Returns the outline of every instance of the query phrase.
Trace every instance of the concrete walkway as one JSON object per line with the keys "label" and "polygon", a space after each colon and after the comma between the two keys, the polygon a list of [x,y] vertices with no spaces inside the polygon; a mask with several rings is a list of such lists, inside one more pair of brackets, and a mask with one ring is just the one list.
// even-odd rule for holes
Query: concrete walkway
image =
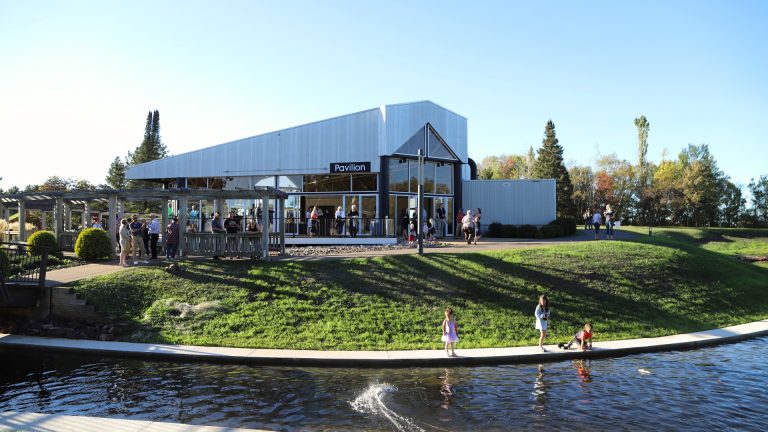
{"label": "concrete walkway", "polygon": [[87,264],[59,269],[51,270],[46,273],[46,286],[53,287],[64,285],[78,280],[112,273],[128,269],[120,266],[118,261],[103,262]]}
{"label": "concrete walkway", "polygon": [[554,345],[546,345],[547,352],[541,352],[538,347],[467,349],[457,349],[458,357],[448,358],[443,350],[379,351],[336,351],[252,349],[113,342],[62,339],[12,335],[0,335],[0,348],[54,350],[126,357],[127,356],[163,360],[202,361],[285,366],[364,367],[458,366],[511,363],[537,363],[576,358],[612,357],[636,353],[691,349],[736,341],[768,334],[768,319],[760,321],[718,329],[663,337],[595,342],[592,350],[583,352],[577,349],[560,350]]}
{"label": "concrete walkway", "polygon": [[198,426],[185,424],[148,421],[119,419],[51,414],[7,412],[0,412],[0,430],[48,431],[67,432],[194,432],[252,432],[261,430],[205,426]]}

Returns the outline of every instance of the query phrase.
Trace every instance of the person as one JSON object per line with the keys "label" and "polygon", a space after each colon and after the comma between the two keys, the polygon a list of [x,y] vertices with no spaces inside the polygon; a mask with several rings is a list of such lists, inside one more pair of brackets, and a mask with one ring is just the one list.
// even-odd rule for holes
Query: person
{"label": "person", "polygon": [[197,224],[192,221],[189,221],[187,227],[186,232],[189,233],[197,233]]}
{"label": "person", "polygon": [[590,223],[592,214],[591,209],[587,208],[584,212],[582,216],[583,216],[584,222],[584,229],[588,231]]}
{"label": "person", "polygon": [[436,211],[435,212],[437,217],[435,226],[437,237],[442,238],[445,236],[445,231],[446,223],[445,225],[446,217],[446,211],[443,207],[443,202],[438,202]]}
{"label": "person", "polygon": [[234,237],[230,236],[238,233],[241,229],[241,227],[237,220],[235,211],[230,211],[228,218],[224,220],[224,227],[226,231],[227,235],[227,240],[226,249],[233,253],[236,248],[237,241]]}
{"label": "person", "polygon": [[344,211],[341,206],[338,206],[334,216],[335,216],[335,225],[338,237],[344,237],[344,232],[345,220],[346,216]]}
{"label": "person", "polygon": [[138,265],[138,260],[144,255],[142,250],[143,238],[142,240],[143,225],[139,220],[137,213],[132,216],[132,222],[128,225],[131,232],[131,241],[133,252],[134,265]]}
{"label": "person", "polygon": [[150,238],[150,247],[151,255],[152,259],[157,259],[157,244],[159,239],[160,229],[160,223],[154,213],[150,213],[150,221],[148,225],[148,230]]}
{"label": "person", "polygon": [[409,225],[408,246],[410,247],[414,246],[414,244],[416,237],[416,224],[413,220]]}
{"label": "person", "polygon": [[403,235],[403,240],[407,240],[408,236],[409,226],[409,219],[405,209],[402,209],[401,212],[400,219],[401,231]]}
{"label": "person", "polygon": [[461,222],[462,227],[462,231],[464,234],[467,244],[471,244],[474,238],[473,237],[475,233],[474,224],[474,219],[471,210],[468,210],[464,216]]}
{"label": "person", "polygon": [[[460,208],[457,214],[456,221],[456,226],[461,228],[463,224],[463,220],[465,216],[464,210]],[[461,234],[462,230],[458,229],[455,229],[455,237],[458,238]]]}
{"label": "person", "polygon": [[179,226],[177,217],[173,217],[166,229],[166,259],[175,259],[179,241]]}
{"label": "person", "polygon": [[536,321],[535,328],[540,330],[539,347],[541,351],[545,352],[546,350],[543,345],[544,340],[546,336],[548,320],[550,315],[550,310],[548,302],[548,299],[546,295],[541,295],[538,302],[537,306],[535,310],[535,315]]}
{"label": "person", "polygon": [[592,222],[595,232],[595,240],[599,240],[599,231],[602,220],[602,217],[598,208],[593,215],[592,218]]}
{"label": "person", "polygon": [[582,351],[584,351],[588,349],[592,349],[592,338],[593,334],[592,329],[592,324],[588,321],[581,330],[576,333],[571,341],[567,343],[559,343],[558,347],[565,350],[570,349],[573,344],[577,343]]}
{"label": "person", "polygon": [[199,227],[200,221],[200,212],[197,210],[196,205],[193,204],[190,211],[188,216],[190,225],[194,225],[196,229],[194,232],[197,232],[197,228]]}
{"label": "person", "polygon": [[257,233],[261,232],[261,228],[256,218],[250,220],[246,228],[247,232]]}
{"label": "person", "polygon": [[481,230],[481,219],[482,215],[481,210],[480,208],[477,208],[473,221],[474,221],[474,244],[476,245],[480,237],[482,237]]}
{"label": "person", "polygon": [[351,237],[356,237],[358,232],[359,220],[359,213],[357,209],[357,206],[353,204],[351,207],[350,211],[347,216],[348,216],[348,231]]}
{"label": "person", "polygon": [[431,218],[425,222],[424,231],[426,234],[426,239],[429,244],[434,244],[436,240],[435,233],[436,235],[435,220]]}
{"label": "person", "polygon": [[317,207],[318,206],[314,206],[311,211],[310,214],[308,229],[310,236],[317,236],[319,232],[319,215]]}
{"label": "person", "polygon": [[92,220],[92,228],[104,229],[98,217],[99,216],[94,216]]}
{"label": "person", "polygon": [[604,214],[605,218],[606,235],[606,239],[611,240],[613,239],[613,212],[609,203],[606,207]]}
{"label": "person", "polygon": [[127,255],[128,245],[131,240],[131,233],[129,228],[127,219],[121,219],[121,225],[119,229],[120,247],[120,265],[123,267],[128,267],[127,260]]}
{"label": "person", "polygon": [[[221,220],[220,212],[216,211],[212,216],[211,223],[211,229],[212,233],[216,234],[220,234],[227,233],[223,226]],[[215,260],[219,260],[220,256],[215,254],[212,258]],[[220,245],[219,240],[221,239],[217,239],[217,244]]]}
{"label": "person", "polygon": [[[458,327],[452,308],[447,307],[444,312],[445,317],[442,324],[442,335],[441,339],[445,344],[446,354],[450,357],[456,357],[455,350],[455,343],[459,341],[458,332]],[[450,353],[448,352],[450,347]]]}

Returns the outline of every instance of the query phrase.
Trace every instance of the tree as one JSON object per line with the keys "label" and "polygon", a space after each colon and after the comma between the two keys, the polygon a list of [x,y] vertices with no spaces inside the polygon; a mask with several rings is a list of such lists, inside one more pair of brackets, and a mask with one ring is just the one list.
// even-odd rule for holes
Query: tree
{"label": "tree", "polygon": [[650,124],[643,114],[638,118],[633,119],[638,131],[638,151],[637,174],[636,173],[637,182],[635,192],[637,199],[637,214],[639,223],[652,223],[649,212],[651,207],[650,200],[652,193],[651,186],[649,182],[651,179],[649,165],[646,158],[648,147],[647,141]]}
{"label": "tree", "polygon": [[530,146],[525,159],[525,172],[524,177],[528,179],[533,179],[533,171],[536,159],[534,150],[532,145]]}
{"label": "tree", "polygon": [[679,158],[686,168],[683,177],[682,187],[689,216],[688,224],[692,223],[696,226],[703,226],[717,224],[718,213],[724,186],[724,175],[719,169],[706,144],[698,146],[691,144],[682,151]]}
{"label": "tree", "polygon": [[751,202],[752,205],[750,211],[751,214],[757,224],[764,226],[768,225],[768,175],[763,175],[756,181],[752,178],[748,186],[752,195]]}
{"label": "tree", "polygon": [[525,161],[523,156],[519,155],[506,155],[502,154],[501,156],[487,156],[481,163],[478,170],[478,178],[488,180],[492,179],[496,180],[501,179],[518,179],[523,177],[525,169]]}
{"label": "tree", "polygon": [[549,119],[545,128],[545,136],[543,140],[542,146],[538,151],[537,159],[533,166],[533,178],[544,179],[556,179],[556,194],[557,216],[577,217],[573,204],[573,186],[571,182],[570,176],[563,162],[563,148],[559,145],[559,141],[556,136],[554,123]]}
{"label": "tree", "polygon": [[569,174],[573,184],[573,201],[577,210],[583,211],[590,207],[594,204],[594,198],[595,176],[590,166],[574,166],[569,169]]}
{"label": "tree", "polygon": [[152,111],[148,112],[145,128],[144,138],[141,144],[132,152],[128,156],[128,165],[135,165],[163,158],[167,156],[167,150],[160,137],[160,122],[159,111],[155,110],[154,113]]}
{"label": "tree", "polygon": [[653,194],[655,198],[652,203],[655,217],[655,223],[659,225],[679,224],[685,211],[685,203],[681,185],[685,168],[679,160],[675,161],[671,160],[662,160],[658,167],[653,174]]}
{"label": "tree", "polygon": [[115,157],[109,168],[108,174],[105,179],[109,187],[116,189],[123,189],[127,186],[126,171],[126,164],[122,161],[120,157]]}
{"label": "tree", "polygon": [[728,179],[725,179],[724,183],[722,201],[719,214],[720,214],[720,218],[719,222],[721,226],[734,227],[740,226],[745,210],[746,199],[742,198],[742,190]]}
{"label": "tree", "polygon": [[635,220],[636,199],[633,190],[635,183],[635,171],[632,166],[628,161],[618,158],[616,154],[611,154],[600,157],[597,162],[596,187],[594,206],[602,206],[609,204],[613,207],[616,218],[631,223]]}
{"label": "tree", "polygon": [[44,192],[69,190],[71,181],[57,176],[51,176],[40,185],[38,186],[36,191]]}

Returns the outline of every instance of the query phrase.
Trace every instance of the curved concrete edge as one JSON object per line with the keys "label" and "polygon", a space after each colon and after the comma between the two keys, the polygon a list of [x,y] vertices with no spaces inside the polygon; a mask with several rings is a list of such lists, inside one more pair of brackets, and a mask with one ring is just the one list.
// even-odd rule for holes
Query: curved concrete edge
{"label": "curved concrete edge", "polygon": [[159,359],[282,366],[367,367],[457,366],[547,362],[567,359],[613,357],[639,353],[692,349],[768,335],[768,319],[724,328],[661,337],[599,342],[594,342],[592,350],[582,352],[576,348],[564,352],[553,345],[547,345],[547,352],[542,352],[536,347],[457,349],[458,357],[447,358],[443,350],[379,351],[336,351],[257,349],[153,344],[62,339],[12,335],[0,335],[0,348],[13,349],[53,350],[86,354],[96,354],[119,357],[138,357]]}
{"label": "curved concrete edge", "polygon": [[139,420],[64,415],[54,414],[10,412],[0,412],[0,430],[22,430],[72,432],[95,431],[142,432],[257,432],[267,432],[262,430],[208,426],[199,426],[186,424]]}

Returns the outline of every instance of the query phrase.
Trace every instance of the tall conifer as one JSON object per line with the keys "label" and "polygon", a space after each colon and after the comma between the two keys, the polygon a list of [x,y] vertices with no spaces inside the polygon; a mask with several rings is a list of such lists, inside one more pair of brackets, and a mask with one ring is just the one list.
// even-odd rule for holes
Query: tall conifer
{"label": "tall conifer", "polygon": [[568,172],[563,161],[563,148],[559,145],[559,141],[556,136],[554,123],[550,119],[545,128],[545,135],[542,146],[538,151],[538,156],[533,167],[533,178],[542,179],[556,179],[556,197],[557,213],[558,217],[576,217],[573,202],[573,186]]}

